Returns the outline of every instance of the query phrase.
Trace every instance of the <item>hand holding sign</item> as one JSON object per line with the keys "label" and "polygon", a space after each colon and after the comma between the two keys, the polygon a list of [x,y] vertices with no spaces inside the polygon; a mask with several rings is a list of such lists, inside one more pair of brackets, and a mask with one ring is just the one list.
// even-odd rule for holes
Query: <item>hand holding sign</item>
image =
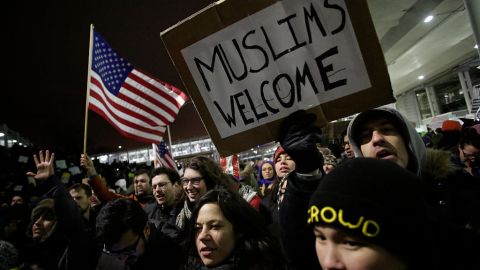
{"label": "hand holding sign", "polygon": [[366,1],[326,0],[258,0],[254,1],[227,0],[216,3],[161,33],[162,39],[183,80],[208,132],[221,156],[225,157],[248,149],[252,146],[269,142],[278,138],[277,132],[281,120],[293,112],[303,109],[316,114],[319,126],[324,125],[329,121],[338,119],[372,107],[377,107],[394,101],[388,74],[381,48],[375,33]]}
{"label": "hand holding sign", "polygon": [[316,147],[316,143],[321,141],[320,135],[322,130],[314,124],[317,117],[313,114],[306,113],[303,109],[290,115],[282,122],[279,134],[279,139],[280,143],[285,150],[292,158],[295,162],[296,166],[296,171],[300,173],[308,173],[323,167],[323,157]]}

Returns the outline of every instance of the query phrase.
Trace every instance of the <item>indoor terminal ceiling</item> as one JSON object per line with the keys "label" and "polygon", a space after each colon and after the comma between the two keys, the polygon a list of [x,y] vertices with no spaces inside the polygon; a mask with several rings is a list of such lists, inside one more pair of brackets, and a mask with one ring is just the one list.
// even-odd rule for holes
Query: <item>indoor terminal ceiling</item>
{"label": "indoor terminal ceiling", "polygon": [[[462,0],[368,0],[369,7],[378,37],[380,41],[388,68],[395,96],[423,84],[417,78],[423,75],[426,82],[445,72],[452,71],[460,64],[468,59],[478,55],[474,47],[475,42],[467,11]],[[433,16],[433,20],[426,24],[423,20],[429,15]]]}

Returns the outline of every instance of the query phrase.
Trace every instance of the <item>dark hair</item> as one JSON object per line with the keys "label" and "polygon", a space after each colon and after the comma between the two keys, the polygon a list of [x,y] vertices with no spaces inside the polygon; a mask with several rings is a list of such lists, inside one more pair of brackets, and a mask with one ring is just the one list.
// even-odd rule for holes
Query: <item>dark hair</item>
{"label": "dark hair", "polygon": [[217,187],[223,187],[233,191],[232,185],[227,175],[223,172],[221,168],[213,159],[203,156],[197,156],[192,158],[186,167],[197,171],[200,173],[204,180],[208,190],[213,189]]}
{"label": "dark hair", "polygon": [[96,220],[96,236],[100,242],[105,244],[105,246],[109,247],[119,241],[124,233],[130,230],[137,235],[141,235],[147,222],[147,216],[146,214],[138,202],[124,198],[120,198],[108,202],[100,211]]}
{"label": "dark hair", "polygon": [[45,219],[50,220],[57,220],[57,217],[55,212],[54,205],[55,203],[53,199],[48,198],[40,201],[32,210],[30,218],[30,222],[27,228],[26,234],[30,239],[32,236],[32,227],[39,218],[42,217]]}
{"label": "dark hair", "polygon": [[90,186],[82,183],[76,183],[69,187],[69,191],[74,190],[78,192],[83,189],[87,197],[91,197],[92,195],[92,190]]}
{"label": "dark hair", "polygon": [[167,175],[167,176],[172,184],[179,183],[180,183],[180,177],[177,171],[166,167],[157,167],[159,168],[155,168],[152,172],[150,178],[153,179],[153,177],[163,174]]}
{"label": "dark hair", "polygon": [[262,173],[262,169],[264,164],[270,164],[272,167],[273,171],[273,175],[272,180],[276,180],[278,178],[276,173],[274,161],[268,160],[267,160],[259,163],[258,166],[257,175],[258,175],[257,179],[260,180],[264,179]]}
{"label": "dark hair", "polygon": [[210,203],[214,203],[218,204],[224,216],[233,226],[234,231],[237,237],[235,248],[233,252],[239,259],[239,265],[238,269],[282,269],[283,262],[279,244],[269,231],[264,219],[259,212],[255,210],[252,206],[237,193],[220,188],[221,189],[213,189],[200,198],[193,212],[190,227],[189,249],[192,255],[198,257],[196,246],[196,234],[195,225],[200,208],[206,204]]}
{"label": "dark hair", "polygon": [[148,170],[147,170],[143,168],[139,168],[141,169],[137,169],[134,173],[134,176],[138,176],[144,174],[150,175]]}
{"label": "dark hair", "polygon": [[459,147],[463,149],[465,145],[471,145],[480,150],[480,136],[476,131],[474,128],[467,128],[462,131],[462,136],[459,140]]}

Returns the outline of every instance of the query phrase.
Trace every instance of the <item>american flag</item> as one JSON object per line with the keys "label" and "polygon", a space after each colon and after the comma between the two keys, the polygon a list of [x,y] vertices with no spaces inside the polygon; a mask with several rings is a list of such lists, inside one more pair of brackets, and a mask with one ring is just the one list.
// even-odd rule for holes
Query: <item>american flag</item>
{"label": "american flag", "polygon": [[172,169],[177,170],[177,168],[175,162],[169,152],[164,141],[163,140],[158,144],[152,144],[155,155],[155,160],[154,164],[155,168],[158,167],[167,167]]}
{"label": "american flag", "polygon": [[93,42],[91,56],[90,78],[88,86],[90,90],[89,103],[89,108],[103,117],[123,135],[130,138],[149,143],[157,143],[161,141],[167,125],[173,122],[180,109],[188,98],[181,90],[148,75],[137,69],[115,52],[98,32],[93,31]]}

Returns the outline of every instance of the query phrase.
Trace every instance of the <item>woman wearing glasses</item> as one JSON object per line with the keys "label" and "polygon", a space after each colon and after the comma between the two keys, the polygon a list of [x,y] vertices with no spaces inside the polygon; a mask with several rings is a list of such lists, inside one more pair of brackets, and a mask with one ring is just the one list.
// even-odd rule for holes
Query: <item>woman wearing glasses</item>
{"label": "woman wearing glasses", "polygon": [[191,217],[191,213],[195,204],[199,199],[202,196],[209,190],[219,187],[223,187],[233,191],[233,188],[231,183],[227,176],[216,162],[210,158],[202,156],[198,156],[191,159],[184,172],[184,175],[181,180],[182,185],[185,195],[184,206],[177,217],[176,223],[179,228],[183,230],[187,227],[186,224]]}
{"label": "woman wearing glasses", "polygon": [[193,212],[192,217],[193,222],[190,227],[188,242],[189,257],[184,269],[210,269],[214,270],[251,269],[284,269],[284,264],[280,250],[279,245],[270,234],[262,216],[253,208],[237,193],[220,188],[211,190],[199,199],[198,203]]}

